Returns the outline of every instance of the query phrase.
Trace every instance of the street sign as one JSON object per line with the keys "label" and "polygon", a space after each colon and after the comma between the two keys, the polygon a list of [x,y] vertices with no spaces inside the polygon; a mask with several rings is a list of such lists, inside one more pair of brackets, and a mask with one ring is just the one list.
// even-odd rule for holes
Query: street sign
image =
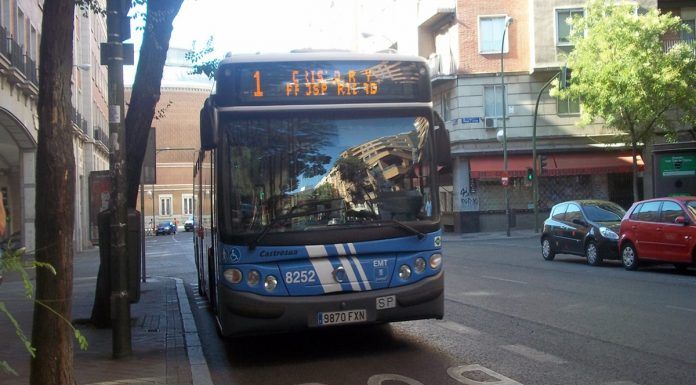
{"label": "street sign", "polygon": [[509,185],[509,177],[505,176],[502,176],[501,179],[501,184],[506,187]]}

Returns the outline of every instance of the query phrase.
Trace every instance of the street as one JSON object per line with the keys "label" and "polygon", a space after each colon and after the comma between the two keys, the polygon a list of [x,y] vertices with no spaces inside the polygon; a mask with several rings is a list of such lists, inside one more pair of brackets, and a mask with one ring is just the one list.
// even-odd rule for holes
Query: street
{"label": "street", "polygon": [[693,269],[680,275],[669,265],[644,268],[636,272],[625,271],[618,261],[609,261],[601,267],[589,267],[580,256],[559,255],[552,263],[542,260],[537,238],[489,239],[446,237],[446,315],[443,321],[429,320],[374,326],[315,331],[297,334],[242,338],[224,342],[217,336],[207,301],[197,295],[190,233],[180,233],[174,236],[149,237],[147,242],[148,264],[184,279],[213,381],[217,384],[321,384],[325,385],[398,383],[431,385],[442,384],[476,384],[499,380],[506,384],[696,384],[696,331],[693,327],[693,318],[696,314],[696,273]]}

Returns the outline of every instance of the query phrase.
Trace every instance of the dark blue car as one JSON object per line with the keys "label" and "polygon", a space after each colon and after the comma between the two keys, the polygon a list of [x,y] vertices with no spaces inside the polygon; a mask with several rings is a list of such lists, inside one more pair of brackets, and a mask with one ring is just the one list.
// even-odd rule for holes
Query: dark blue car
{"label": "dark blue car", "polygon": [[176,234],[177,229],[175,224],[171,221],[165,221],[160,223],[159,223],[156,230],[156,235],[165,234],[169,235],[172,234]]}

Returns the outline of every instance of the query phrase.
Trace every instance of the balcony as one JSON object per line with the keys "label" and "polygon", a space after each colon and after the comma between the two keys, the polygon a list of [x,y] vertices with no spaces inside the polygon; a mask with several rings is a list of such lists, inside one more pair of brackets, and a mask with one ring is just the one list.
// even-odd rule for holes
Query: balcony
{"label": "balcony", "polygon": [[456,67],[454,59],[451,54],[442,54],[434,53],[429,56],[428,61],[432,86],[437,86],[446,82],[451,81],[456,79]]}
{"label": "balcony", "polygon": [[694,54],[696,54],[696,39],[692,38],[687,38],[685,39],[667,39],[663,41],[663,47],[665,52],[669,51],[673,46],[679,43],[685,43],[692,46],[694,50]]}
{"label": "balcony", "polygon": [[456,17],[456,0],[425,0],[419,2],[418,9],[418,21],[419,27],[424,28],[434,29],[443,24],[448,23],[450,19]]}
{"label": "balcony", "polygon": [[0,74],[5,75],[10,83],[16,84],[20,88],[30,97],[34,98],[38,96],[38,77],[37,66],[33,59],[26,55],[22,46],[8,32],[5,28],[0,26]]}

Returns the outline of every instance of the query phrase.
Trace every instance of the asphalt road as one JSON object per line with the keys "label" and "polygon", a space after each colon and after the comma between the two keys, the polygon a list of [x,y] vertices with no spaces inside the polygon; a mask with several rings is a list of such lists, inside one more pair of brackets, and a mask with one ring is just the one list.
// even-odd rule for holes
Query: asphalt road
{"label": "asphalt road", "polygon": [[443,321],[430,320],[240,339],[224,342],[218,338],[206,299],[197,296],[190,232],[172,236],[153,237],[147,241],[148,263],[163,263],[171,275],[184,278],[213,380],[217,384],[322,384],[327,385],[360,384],[374,385],[411,384],[435,385],[458,384],[560,384],[605,385],[696,384],[696,270],[678,274],[669,266],[657,266],[634,272],[625,271],[618,262],[609,262],[600,267],[587,266],[581,257],[558,255],[553,262],[543,261],[537,239],[464,240],[454,236],[444,244],[446,258],[446,315]]}

